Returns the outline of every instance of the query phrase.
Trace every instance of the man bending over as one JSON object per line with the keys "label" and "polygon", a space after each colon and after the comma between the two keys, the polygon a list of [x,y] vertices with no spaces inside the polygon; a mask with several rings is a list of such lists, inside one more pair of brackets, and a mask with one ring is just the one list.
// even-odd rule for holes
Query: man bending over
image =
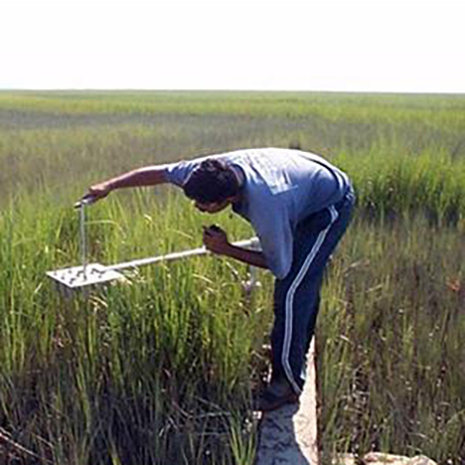
{"label": "man bending over", "polygon": [[224,231],[216,227],[206,228],[203,233],[203,241],[207,249],[216,254],[228,256],[251,265],[269,269],[275,275],[274,304],[274,323],[271,336],[272,358],[272,374],[270,383],[260,396],[257,408],[264,411],[275,409],[286,403],[297,402],[302,391],[305,379],[306,356],[314,330],[318,310],[323,273],[329,257],[347,228],[355,199],[349,178],[346,174],[318,155],[294,149],[266,148],[254,148],[213,155],[186,161],[140,168],[92,186],[84,199],[97,200],[105,197],[113,190],[125,187],[151,186],[169,182],[181,187],[188,198],[192,199],[196,208],[203,212],[216,213],[228,207],[251,223],[260,241],[261,251],[250,250],[231,245]]}

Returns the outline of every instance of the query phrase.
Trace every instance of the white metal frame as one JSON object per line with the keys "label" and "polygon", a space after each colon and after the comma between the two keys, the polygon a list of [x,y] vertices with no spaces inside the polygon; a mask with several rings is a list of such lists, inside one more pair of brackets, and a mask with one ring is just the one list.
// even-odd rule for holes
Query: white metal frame
{"label": "white metal frame", "polygon": [[[102,284],[107,282],[124,278],[124,276],[120,271],[163,262],[168,262],[198,256],[210,254],[210,252],[204,247],[156,256],[138,259],[106,266],[99,263],[93,263],[89,264],[87,261],[87,250],[85,220],[85,207],[87,202],[81,202],[77,204],[80,210],[80,248],[82,265],[46,272],[46,275],[56,282],[60,286],[65,286],[66,289],[76,289],[94,285]],[[254,237],[250,239],[234,242],[233,245],[257,250],[259,246],[258,238]],[[255,270],[251,266],[251,281],[255,282]]]}

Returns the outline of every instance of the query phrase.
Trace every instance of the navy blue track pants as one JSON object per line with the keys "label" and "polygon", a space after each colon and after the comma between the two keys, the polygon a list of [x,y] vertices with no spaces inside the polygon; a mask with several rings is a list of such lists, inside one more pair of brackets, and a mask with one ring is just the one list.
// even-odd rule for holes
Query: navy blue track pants
{"label": "navy blue track pants", "polygon": [[271,336],[273,379],[285,377],[289,382],[296,393],[301,394],[305,379],[306,355],[308,351],[313,334],[319,306],[320,292],[325,267],[331,254],[346,230],[350,220],[355,200],[354,192],[350,189],[340,202],[313,214],[298,224],[294,235],[293,260],[291,269],[285,279],[275,281],[274,302],[275,319]]}

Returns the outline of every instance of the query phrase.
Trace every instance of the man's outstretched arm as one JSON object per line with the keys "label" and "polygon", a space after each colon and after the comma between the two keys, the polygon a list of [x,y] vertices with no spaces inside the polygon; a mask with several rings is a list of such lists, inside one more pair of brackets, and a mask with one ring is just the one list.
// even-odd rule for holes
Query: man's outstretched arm
{"label": "man's outstretched arm", "polygon": [[163,166],[148,166],[136,169],[96,184],[90,187],[88,191],[82,200],[91,199],[93,202],[99,200],[107,196],[112,190],[129,187],[134,187],[153,186],[168,182],[168,181],[165,175],[165,170]]}

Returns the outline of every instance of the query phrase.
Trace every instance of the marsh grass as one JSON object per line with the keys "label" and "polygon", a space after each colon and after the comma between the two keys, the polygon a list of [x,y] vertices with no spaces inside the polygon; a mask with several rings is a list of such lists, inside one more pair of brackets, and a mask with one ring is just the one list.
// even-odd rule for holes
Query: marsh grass
{"label": "marsh grass", "polygon": [[463,234],[458,236],[454,228],[433,228],[427,218],[416,216],[407,221],[390,221],[381,225],[354,224],[350,240],[345,243],[344,253],[333,264],[331,276],[327,283],[320,323],[319,351],[322,355],[318,371],[325,404],[322,422],[327,452],[344,449],[364,453],[373,449],[416,455],[422,453],[444,463],[463,458],[464,444],[463,432],[465,413],[463,400],[464,378],[463,342],[465,293],[463,288],[454,287],[454,283],[463,282],[464,268]]}
{"label": "marsh grass", "polygon": [[[71,300],[63,300],[43,277],[44,270],[79,262],[76,214],[40,203],[23,201],[20,209],[11,207],[2,216],[2,261],[2,323],[1,327],[2,419],[21,433],[22,440],[56,463],[106,463],[109,452],[124,463],[135,460],[139,463],[206,463],[215,459],[229,435],[230,401],[245,412],[249,399],[250,362],[254,352],[260,349],[261,339],[256,337],[263,324],[262,304],[252,305],[242,294],[239,279],[246,279],[247,269],[240,267],[231,273],[232,264],[210,258],[143,270],[130,276],[126,284],[110,286],[88,298],[77,295]],[[89,221],[91,256],[105,263],[149,252],[136,242],[130,247],[128,238],[153,237],[146,249],[162,251],[198,246],[189,235],[175,230],[180,217],[186,225],[198,221],[186,204],[180,213],[178,203],[168,197],[161,216],[161,205],[152,204],[152,215],[163,217],[162,221],[154,222],[145,211],[147,200],[140,194],[127,205],[124,214],[117,199],[94,209],[108,219],[104,223]],[[38,438],[46,438],[51,450],[36,442]],[[244,233],[236,226],[231,226],[231,234]]]}
{"label": "marsh grass", "polygon": [[[105,287],[86,298],[62,299],[45,277],[45,271],[79,263],[78,216],[70,207],[91,183],[134,166],[249,146],[297,144],[330,157],[353,177],[358,196],[357,215],[327,273],[318,325],[319,380],[322,408],[322,437],[326,459],[334,452],[381,450],[407,454],[423,453],[443,463],[465,460],[464,347],[464,252],[465,176],[463,134],[465,117],[463,96],[367,96],[327,94],[145,93],[29,93],[0,93],[0,208],[0,427],[41,458],[34,463],[75,464],[252,464],[255,429],[249,413],[251,384],[257,384],[267,365],[263,347],[271,324],[271,276],[261,271],[262,286],[251,298],[243,293],[239,282],[247,278],[247,268],[229,260],[207,257],[130,272],[127,283]],[[253,234],[246,223],[226,213],[213,218],[198,214],[175,189],[120,191],[88,210],[89,258],[106,264],[200,246],[201,224],[219,223],[236,240]],[[0,459],[32,464],[34,460],[0,447]]]}

